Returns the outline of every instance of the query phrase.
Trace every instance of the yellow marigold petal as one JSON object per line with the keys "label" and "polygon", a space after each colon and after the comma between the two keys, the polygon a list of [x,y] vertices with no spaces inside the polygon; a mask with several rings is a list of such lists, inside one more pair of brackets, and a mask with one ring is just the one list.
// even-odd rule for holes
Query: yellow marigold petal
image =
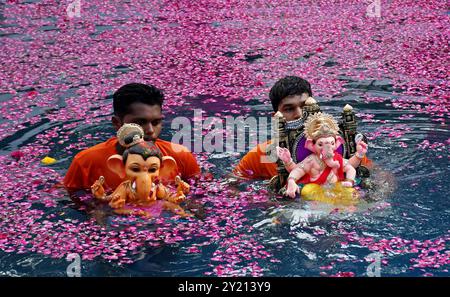
{"label": "yellow marigold petal", "polygon": [[47,156],[41,160],[42,163],[46,165],[50,165],[56,163],[57,160],[53,158]]}

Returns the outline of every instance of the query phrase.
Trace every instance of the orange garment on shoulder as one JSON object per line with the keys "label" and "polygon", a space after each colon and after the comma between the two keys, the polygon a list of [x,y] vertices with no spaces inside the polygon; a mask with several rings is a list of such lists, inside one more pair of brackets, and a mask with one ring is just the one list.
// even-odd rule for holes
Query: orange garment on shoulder
{"label": "orange garment on shoulder", "polygon": [[[67,172],[63,182],[65,187],[70,190],[89,189],[96,180],[101,176],[105,176],[105,189],[115,189],[123,180],[112,171],[107,168],[107,159],[112,155],[117,154],[116,148],[117,142],[117,138],[113,137],[108,140],[78,153],[74,158]],[[181,145],[158,139],[154,143],[161,151],[164,156],[170,156],[174,158],[178,166],[179,173],[184,180],[195,176],[200,173],[200,169],[194,156],[187,148]]]}
{"label": "orange garment on shoulder", "polygon": [[[266,142],[258,145],[244,156],[239,163],[233,170],[233,174],[240,177],[251,179],[269,179],[278,174],[277,170],[277,166],[276,162],[264,163],[262,162],[263,158],[269,158],[266,154],[266,149],[268,145],[272,142],[270,140]],[[362,160],[361,164],[371,169],[373,165],[371,160],[365,156]]]}
{"label": "orange garment on shoulder", "polygon": [[[269,162],[268,157],[266,151],[267,146],[271,144],[270,139],[269,141],[259,144],[253,149],[246,154],[240,161],[238,165],[234,168],[233,173],[235,176],[251,179],[269,179],[277,174],[277,164],[274,162]],[[266,160],[266,162],[262,162],[262,160]]]}

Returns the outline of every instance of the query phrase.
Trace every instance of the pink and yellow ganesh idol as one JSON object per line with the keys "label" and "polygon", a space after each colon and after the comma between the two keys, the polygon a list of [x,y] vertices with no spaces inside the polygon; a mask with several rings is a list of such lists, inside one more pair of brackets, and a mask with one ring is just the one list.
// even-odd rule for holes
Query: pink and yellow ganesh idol
{"label": "pink and yellow ganesh idol", "polygon": [[[183,217],[188,216],[178,204],[186,199],[185,195],[189,192],[189,184],[181,180],[177,174],[178,170],[176,162],[171,156],[162,156],[161,152],[153,143],[144,141],[144,131],[139,125],[133,124],[124,124],[117,132],[118,141],[122,148],[125,148],[121,155],[117,154],[108,158],[107,163],[108,168],[114,172],[124,181],[110,194],[106,195],[103,185],[105,181],[104,177],[100,176],[98,180],[92,185],[91,189],[95,198],[109,203],[109,204],[116,214],[134,214],[146,216],[152,216],[152,209],[158,208],[170,210]],[[175,179],[177,190],[172,191],[161,182],[168,181]]]}
{"label": "pink and yellow ganesh idol", "polygon": [[[304,125],[306,140],[305,147],[313,153],[305,158],[302,162],[295,164],[292,160],[289,149],[277,147],[277,155],[283,162],[289,174],[286,189],[286,195],[293,198],[299,190],[298,182],[306,185],[301,189],[301,196],[306,200],[313,200],[333,203],[352,204],[358,201],[358,193],[353,188],[355,181],[356,171],[354,167],[336,151],[337,149],[344,141],[339,134],[339,126],[335,120],[331,115],[324,113],[317,113],[308,117]],[[363,142],[357,143],[357,156],[364,156],[367,151],[367,145]]]}

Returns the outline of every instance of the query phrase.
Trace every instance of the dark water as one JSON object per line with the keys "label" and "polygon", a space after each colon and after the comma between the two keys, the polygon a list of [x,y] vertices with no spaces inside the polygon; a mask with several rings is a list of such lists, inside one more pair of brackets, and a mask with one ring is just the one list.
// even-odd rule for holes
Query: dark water
{"label": "dark water", "polygon": [[[446,143],[450,137],[449,127],[434,120],[432,116],[409,110],[402,110],[392,106],[397,97],[391,83],[387,80],[365,81],[348,80],[346,91],[331,98],[316,97],[323,111],[339,116],[343,106],[348,102],[361,116],[358,130],[369,135],[369,155],[378,168],[374,174],[380,190],[374,194],[377,201],[360,205],[356,212],[332,215],[332,206],[283,201],[274,204],[268,202],[250,204],[244,211],[247,225],[255,228],[244,236],[256,238],[279,262],[257,259],[265,276],[318,276],[325,271],[329,275],[342,271],[349,271],[358,276],[365,276],[368,262],[363,259],[373,252],[358,241],[349,241],[340,230],[353,231],[360,236],[370,237],[376,242],[397,237],[407,240],[425,241],[448,236],[450,218],[448,146],[435,148],[423,147],[424,140],[434,143]],[[67,122],[51,121],[43,116],[52,111],[63,111],[66,107],[65,99],[78,96],[75,91],[89,83],[80,82],[57,99],[53,108],[34,106],[29,116],[42,116],[42,119],[19,128],[11,135],[0,140],[0,156],[6,155],[36,141],[39,137],[56,127],[71,131],[67,142],[53,145],[49,154],[59,161],[51,167],[63,176],[79,148],[68,149],[68,145],[84,140],[86,148],[105,140],[114,134],[108,115],[112,101],[109,95],[97,108],[101,113],[94,118],[95,123],[86,124],[84,119]],[[183,251],[199,239],[193,239],[176,243],[142,249],[133,264],[122,265],[97,258],[92,261],[81,261],[82,276],[202,276],[211,271],[211,260],[220,243],[214,243],[203,247],[201,253],[188,254]],[[248,116],[268,118],[272,108],[259,97],[247,102],[214,97],[218,102],[214,104],[202,103],[211,96],[204,95],[200,97],[187,97],[184,106],[169,107],[161,138],[169,141],[176,131],[169,128],[175,116],[193,117],[193,109],[205,110],[204,117],[220,113],[222,118],[227,115],[237,116],[227,110],[237,109]],[[68,263],[65,259],[54,259],[38,253],[8,253],[0,250],[0,276],[65,276]],[[228,175],[244,153],[240,152],[226,153],[198,154],[207,157],[209,170],[216,179],[223,179],[225,184],[243,191],[257,193],[266,187],[266,182],[260,181],[235,183]],[[387,262],[381,266],[381,276],[419,276],[429,273],[448,276],[448,266],[422,269],[418,268],[411,269],[411,259],[417,257],[417,253],[386,252],[381,258]],[[62,196],[55,208],[36,207],[44,210],[45,214],[65,212],[66,217],[83,221],[90,218],[83,210],[79,210],[67,196]],[[132,66],[115,66],[115,72],[107,77],[112,78],[133,71]],[[264,62],[264,55],[248,53],[242,58],[249,63]],[[32,39],[26,34],[2,34],[0,37],[16,38],[25,41]],[[109,30],[111,26],[98,24],[93,35]],[[41,30],[47,34],[58,29],[51,24],[42,26]],[[9,94],[0,94],[0,103],[7,102],[15,97]],[[364,100],[367,96],[382,98],[374,102]],[[76,123],[76,128],[64,129],[65,124]],[[19,94],[33,89],[19,86]],[[331,67],[336,65],[331,58],[324,66]],[[334,266],[330,271],[320,268],[328,265]],[[273,218],[278,218],[282,224],[273,224]],[[85,139],[88,133],[98,138]],[[449,245],[447,239],[445,250],[448,256]],[[225,52],[225,56],[233,56],[235,52]],[[8,121],[2,115],[0,125]],[[66,84],[62,77],[59,84]],[[400,135],[394,135],[397,131],[404,132]],[[253,147],[247,143],[246,150]],[[107,225],[112,218],[106,218]],[[5,20],[2,13],[0,20]]]}
{"label": "dark water", "polygon": [[[425,139],[433,139],[437,142],[443,142],[450,137],[447,129],[434,122],[426,115],[392,109],[389,92],[376,91],[386,95],[386,102],[364,103],[358,99],[359,88],[347,93],[346,102],[352,104],[356,111],[375,115],[369,121],[360,120],[359,130],[369,134],[384,128],[404,124],[409,128],[400,139],[390,138],[384,133],[370,141],[369,155],[383,172],[378,181],[381,185],[385,184],[385,193],[381,193],[378,202],[361,206],[358,212],[337,217],[325,215],[331,210],[326,205],[313,210],[297,202],[281,203],[276,206],[256,205],[245,212],[248,223],[255,226],[253,233],[258,235],[263,245],[279,259],[280,263],[260,262],[266,276],[296,276],[319,275],[322,267],[334,261],[335,271],[351,271],[358,275],[365,275],[368,263],[362,259],[372,252],[356,243],[343,248],[339,243],[346,240],[337,229],[355,230],[375,239],[399,237],[406,239],[424,240],[436,238],[448,232],[448,224],[450,216],[447,152],[424,150],[416,148]],[[200,254],[186,254],[179,251],[193,242],[186,242],[143,250],[138,261],[129,265],[121,266],[103,261],[82,261],[82,271],[85,276],[107,275],[136,276],[189,276],[202,275],[209,270],[210,258],[216,247],[212,245],[204,248]],[[65,276],[66,259],[50,259],[38,254],[11,254],[0,252],[2,275],[16,275]],[[2,140],[1,147],[3,151],[12,151],[26,144],[50,127],[50,123],[42,122],[7,139]],[[424,274],[420,269],[408,270],[410,255],[388,255],[388,264],[381,267],[381,275],[415,276]],[[211,153],[209,160],[214,166],[211,171],[217,179],[223,178],[239,160],[235,154]],[[105,138],[113,133],[110,123],[106,120],[94,125],[79,124],[74,136],[86,134],[101,135]],[[322,110],[338,115],[344,102],[317,98],[320,102]],[[63,158],[59,147],[55,147],[53,155],[61,160],[55,168],[63,174],[71,161],[70,157]],[[250,115],[257,116],[269,111],[267,106],[250,102]],[[166,118],[165,129],[160,138],[169,140],[176,131],[169,129],[172,116]],[[265,182],[241,183],[240,188],[257,190],[265,187]],[[70,217],[84,219],[86,214],[75,209],[68,209]],[[190,117],[193,111],[187,107],[176,110],[177,115]],[[271,224],[271,218],[281,215],[282,225]],[[389,206],[375,209],[379,202],[388,202]],[[214,115],[214,111],[205,108],[205,116]],[[398,140],[407,143],[407,148],[399,147]],[[72,203],[67,198],[60,201],[61,205]],[[297,210],[297,218],[285,216]],[[315,233],[318,229],[324,232],[320,236]],[[398,119],[410,114],[414,117]],[[92,140],[88,145],[94,144],[99,141]],[[444,271],[435,275],[446,275]],[[196,104],[193,98],[192,105]]]}

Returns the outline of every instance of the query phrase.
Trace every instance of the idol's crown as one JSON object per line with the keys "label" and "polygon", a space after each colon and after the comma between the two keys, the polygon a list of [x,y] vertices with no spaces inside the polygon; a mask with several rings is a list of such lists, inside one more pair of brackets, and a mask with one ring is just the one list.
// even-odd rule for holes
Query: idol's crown
{"label": "idol's crown", "polygon": [[128,148],[144,141],[144,131],[143,129],[140,125],[132,123],[125,123],[117,132],[117,136],[119,144],[124,147]]}
{"label": "idol's crown", "polygon": [[329,114],[320,112],[309,116],[306,121],[304,127],[305,125],[305,133],[306,137],[311,139],[316,140],[322,137],[337,136],[339,133],[339,127],[336,120]]}

